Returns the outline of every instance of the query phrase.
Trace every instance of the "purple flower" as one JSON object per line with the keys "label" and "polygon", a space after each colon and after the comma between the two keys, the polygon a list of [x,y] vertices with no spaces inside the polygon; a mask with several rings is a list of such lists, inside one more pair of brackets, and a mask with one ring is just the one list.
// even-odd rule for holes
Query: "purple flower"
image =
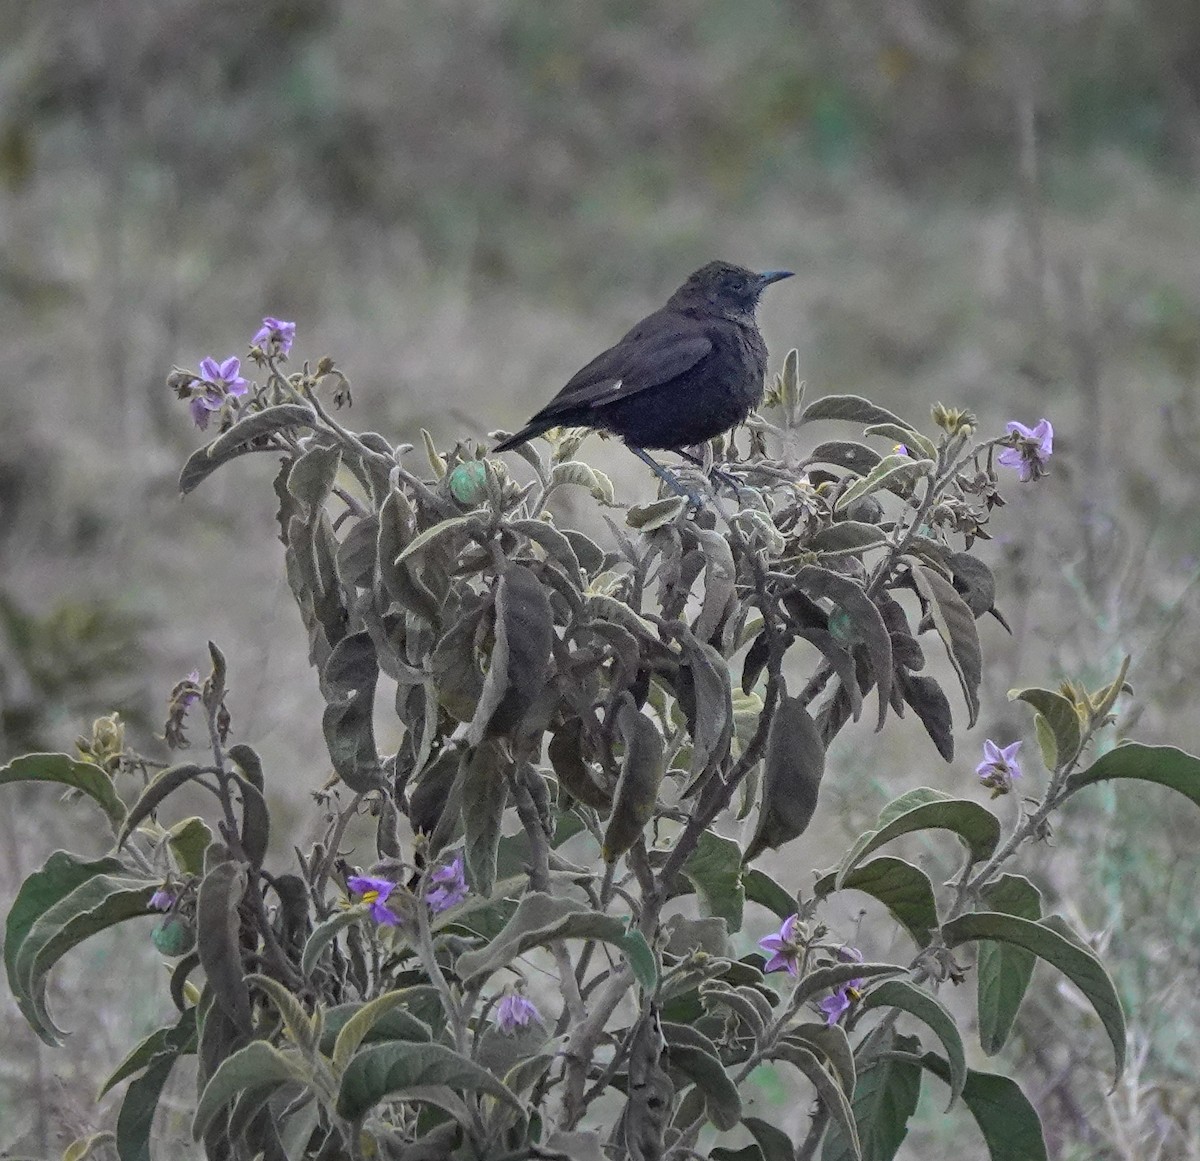
{"label": "purple flower", "polygon": [[798,957],[802,950],[796,941],[796,931],[799,921],[799,914],[793,914],[784,920],[778,932],[767,936],[759,940],[759,945],[763,950],[773,953],[764,966],[764,972],[769,973],[786,969],[793,977],[798,975]]}
{"label": "purple flower", "polygon": [[223,395],[241,396],[247,393],[248,387],[247,380],[240,376],[240,361],[236,356],[232,356],[219,364],[212,357],[207,357],[201,361],[199,368],[201,379],[209,386],[216,389]]}
{"label": "purple flower", "polygon": [[495,1023],[502,1032],[512,1035],[518,1027],[526,1027],[532,1022],[543,1023],[541,1015],[535,1005],[517,991],[510,991],[500,1000],[496,1010]]}
{"label": "purple flower", "polygon": [[369,905],[369,912],[377,924],[395,926],[400,925],[401,919],[386,905],[386,901],[394,889],[396,884],[388,880],[366,876],[352,876],[347,879],[348,888],[361,896],[361,901]]}
{"label": "purple flower", "polygon": [[1020,481],[1026,482],[1039,478],[1046,473],[1046,465],[1053,451],[1053,427],[1046,418],[1042,418],[1035,427],[1031,429],[1016,421],[1009,422],[1005,427],[1011,435],[1018,436],[1013,446],[1007,447],[999,453],[997,460],[1001,465],[1018,470]]}
{"label": "purple flower", "polygon": [[463,858],[456,855],[451,862],[436,869],[430,876],[430,882],[438,884],[427,892],[426,901],[431,911],[436,914],[445,911],[463,901],[469,892],[464,875]]}
{"label": "purple flower", "polygon": [[268,316],[262,320],[262,325],[251,340],[252,345],[259,346],[271,354],[287,355],[290,351],[294,341],[296,329],[295,323]]}
{"label": "purple flower", "polygon": [[983,785],[993,791],[993,798],[1008,793],[1013,780],[1021,777],[1021,771],[1017,756],[1022,744],[1020,740],[1002,748],[989,739],[984,742],[984,759],[976,768],[976,773]]}
{"label": "purple flower", "polygon": [[[827,1025],[832,1026],[850,1009],[853,1003],[861,998],[861,990],[865,981],[861,977],[850,980],[817,1004],[818,1008],[824,1015]],[[863,956],[859,950],[849,946],[844,946],[838,950],[838,958],[845,963],[863,963]]]}
{"label": "purple flower", "polygon": [[153,909],[164,912],[170,911],[174,905],[177,897],[175,892],[165,885],[158,888],[151,897],[148,906]]}

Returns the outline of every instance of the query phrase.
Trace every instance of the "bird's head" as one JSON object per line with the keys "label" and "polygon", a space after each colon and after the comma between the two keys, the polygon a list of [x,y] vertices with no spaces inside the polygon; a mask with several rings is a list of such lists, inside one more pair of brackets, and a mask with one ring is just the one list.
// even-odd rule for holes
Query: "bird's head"
{"label": "bird's head", "polygon": [[693,302],[698,299],[723,311],[752,314],[763,291],[771,283],[793,276],[791,271],[775,270],[758,273],[730,263],[715,260],[691,275],[674,297]]}

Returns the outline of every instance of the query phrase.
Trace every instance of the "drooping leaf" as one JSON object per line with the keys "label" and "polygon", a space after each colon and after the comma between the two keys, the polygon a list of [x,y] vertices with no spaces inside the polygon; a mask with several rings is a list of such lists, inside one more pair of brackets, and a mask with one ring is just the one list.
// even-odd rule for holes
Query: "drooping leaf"
{"label": "drooping leaf", "polygon": [[500,578],[496,593],[495,641],[483,687],[467,736],[474,746],[485,738],[503,735],[517,729],[544,685],[554,636],[552,608],[545,589],[531,570],[523,565],[511,565]]}
{"label": "drooping leaf", "polygon": [[605,831],[602,854],[606,862],[613,863],[631,848],[653,816],[663,772],[663,748],[661,735],[652,722],[635,708],[632,698],[626,695],[618,711],[617,720],[625,746],[620,777],[614,791],[611,815]]}
{"label": "drooping leaf", "polygon": [[830,1025],[824,1022],[799,1024],[788,1031],[787,1039],[800,1042],[822,1057],[848,1098],[852,1097],[856,1081],[856,1067],[852,1050],[845,1030],[838,1024]]}
{"label": "drooping leaf", "polygon": [[798,423],[802,424],[822,419],[847,421],[865,426],[886,423],[896,424],[907,431],[916,431],[910,425],[892,413],[864,398],[849,394],[836,394],[822,397],[809,404],[800,415]]}
{"label": "drooping leaf", "polygon": [[865,857],[887,843],[902,835],[928,829],[947,829],[957,834],[967,847],[974,862],[989,858],[998,844],[1001,830],[999,819],[986,808],[970,800],[949,798],[935,791],[925,791],[931,797],[923,802],[913,797],[915,792],[911,792],[896,804],[917,803],[900,813],[890,815],[886,822],[882,813],[880,829],[865,834],[854,844],[838,869],[838,887],[843,884],[847,873],[860,864]]}
{"label": "drooping leaf", "polygon": [[648,533],[674,522],[681,512],[689,505],[687,497],[677,496],[656,501],[645,505],[631,505],[626,512],[626,523],[633,528]]}
{"label": "drooping leaf", "polygon": [[292,465],[287,478],[287,490],[298,500],[312,508],[324,503],[333,487],[341,462],[341,450],[336,447],[313,447],[298,458]]}
{"label": "drooping leaf", "polygon": [[[962,1092],[963,1102],[970,1111],[983,1135],[991,1161],[1047,1161],[1047,1153],[1040,1119],[1035,1109],[1013,1079],[999,1075],[969,1070]],[[946,1060],[930,1051],[921,1058],[922,1065],[945,1082],[950,1083],[951,1070]],[[961,1149],[961,1155],[967,1155],[967,1150]]]}
{"label": "drooping leaf", "polygon": [[308,1073],[298,1056],[284,1052],[263,1040],[255,1040],[229,1055],[219,1066],[205,1085],[198,1101],[192,1127],[193,1139],[200,1140],[218,1113],[230,1102],[247,1090],[268,1086],[272,1087],[291,1082],[305,1083]]}
{"label": "drooping leaf", "polygon": [[718,628],[722,624],[735,593],[736,567],[729,541],[717,532],[697,528],[695,533],[699,546],[705,557],[704,586],[704,596],[701,612],[693,627],[693,631],[698,641],[711,641]]}
{"label": "drooping leaf", "polygon": [[859,1133],[851,1103],[838,1082],[823,1065],[815,1053],[805,1045],[793,1040],[785,1040],[778,1043],[772,1053],[773,1058],[792,1064],[813,1084],[819,1100],[831,1117],[831,1129],[838,1129],[846,1143],[847,1156],[856,1160],[862,1156],[859,1145]]}
{"label": "drooping leaf", "polygon": [[982,678],[982,655],[974,615],[950,582],[936,570],[919,564],[913,568],[911,574],[918,591],[928,604],[929,613],[959,680],[968,709],[968,726],[975,725],[979,710],[979,689]]}
{"label": "drooping leaf", "polygon": [[743,871],[742,882],[747,899],[757,903],[771,911],[780,919],[785,919],[797,912],[797,899],[759,868],[746,867]]}
{"label": "drooping leaf", "polygon": [[181,786],[205,773],[204,769],[194,763],[184,763],[160,771],[150,782],[130,809],[117,838],[118,850],[127,841],[134,828],[164,801],[172,793]]}
{"label": "drooping leaf", "polygon": [[511,1107],[523,1123],[525,1116],[525,1106],[504,1084],[484,1068],[449,1048],[439,1044],[390,1043],[364,1048],[352,1058],[343,1076],[337,1100],[337,1114],[349,1120],[357,1120],[383,1098],[417,1089],[446,1085],[456,1092],[479,1092],[496,1098]]}
{"label": "drooping leaf", "polygon": [[695,849],[683,865],[682,874],[694,885],[701,900],[703,914],[725,918],[728,931],[733,934],[741,929],[745,894],[742,883],[741,848],[737,842],[706,829],[700,836]]}
{"label": "drooping leaf", "polygon": [[114,829],[120,828],[125,820],[126,809],[115,791],[112,779],[105,770],[93,763],[77,759],[62,753],[34,753],[21,756],[0,768],[0,785],[21,782],[39,782],[54,783],[78,790],[98,804],[108,817]]}
{"label": "drooping leaf", "polygon": [[1169,746],[1154,746],[1128,741],[1112,749],[1087,768],[1074,773],[1067,779],[1067,789],[1071,794],[1088,785],[1112,779],[1134,779],[1153,783],[1174,789],[1200,807],[1200,759],[1177,748]]}
{"label": "drooping leaf", "polygon": [[905,702],[913,708],[926,731],[941,756],[948,762],[952,761],[954,756],[953,718],[948,699],[935,678],[906,672],[898,675],[899,686]]}
{"label": "drooping leaf", "polygon": [[131,1082],[127,1089],[118,1114],[115,1136],[118,1156],[122,1161],[151,1161],[150,1137],[153,1120],[161,1096],[175,1064],[175,1057],[163,1055],[156,1058],[142,1074]]}
{"label": "drooping leaf", "polygon": [[151,1065],[160,1057],[171,1058],[194,1053],[196,1040],[196,1008],[189,1008],[181,1014],[177,1024],[159,1028],[144,1038],[126,1056],[105,1081],[96,1096],[97,1101],[117,1084]]}
{"label": "drooping leaf", "polygon": [[[63,954],[93,934],[131,918],[149,913],[149,898],[156,884],[129,877],[117,860],[101,860],[95,863],[57,863],[52,872],[49,865],[26,882],[9,916],[8,935],[16,947],[5,946],[5,955],[13,994],[30,1025],[44,1042],[55,1047],[63,1034],[53,1022],[46,1007],[46,987],[48,974]],[[30,921],[29,907],[37,898],[48,900],[53,897],[58,900]],[[96,867],[107,868],[97,873]]]}
{"label": "drooping leaf", "polygon": [[237,457],[250,452],[275,450],[265,437],[280,431],[310,426],[317,418],[310,406],[298,404],[280,404],[247,415],[209,444],[199,449],[188,458],[180,474],[179,483],[180,492],[185,495],[193,490],[217,468]]}
{"label": "drooping leaf", "polygon": [[844,876],[839,888],[834,873],[825,874],[814,886],[815,895],[822,898],[836,889],[854,889],[871,895],[884,905],[921,948],[927,946],[939,923],[932,885],[924,871],[903,860],[887,856],[882,856],[857,867]]}
{"label": "drooping leaf", "polygon": [[732,733],[732,695],[728,666],[722,656],[711,646],[698,640],[684,624],[671,623],[671,631],[679,638],[684,662],[680,669],[680,678],[688,682],[692,698],[692,707],[684,706],[693,743],[690,772],[691,778],[685,795],[696,792],[719,763],[726,757]]}
{"label": "drooping leaf", "polygon": [[581,802],[605,814],[610,811],[613,798],[612,789],[602,785],[592,767],[585,759],[583,751],[584,741],[583,723],[579,718],[571,718],[554,730],[548,746],[548,756],[560,786]]}
{"label": "drooping leaf", "polygon": [[881,729],[886,717],[893,677],[893,661],[890,636],[880,611],[859,585],[849,578],[820,567],[807,565],[796,570],[795,579],[798,586],[811,598],[828,597],[848,615],[856,633],[865,646],[878,692],[879,712],[876,730]]}
{"label": "drooping leaf", "polygon": [[[57,904],[90,879],[99,875],[122,875],[125,871],[124,865],[115,858],[86,861],[64,851],[55,851],[42,868],[26,878],[9,910],[5,927],[4,958],[9,987],[23,1014],[44,1040],[44,1030],[39,1030],[30,998],[26,993],[17,971],[17,960],[22,944],[36,923]],[[46,1043],[57,1044],[58,1040],[52,1038]]]}
{"label": "drooping leaf", "polygon": [[342,781],[356,793],[367,793],[380,787],[383,776],[373,728],[374,697],[379,674],[379,666],[374,644],[369,633],[359,631],[343,637],[334,648],[322,672],[322,686],[327,702],[322,719],[322,726],[332,765]]}
{"label": "drooping leaf", "polygon": [[908,448],[910,455],[936,460],[937,456],[937,446],[926,437],[904,425],[891,422],[884,422],[869,426],[864,431],[864,436],[888,439]]}
{"label": "drooping leaf", "polygon": [[717,1047],[708,1037],[690,1025],[662,1021],[661,1026],[670,1066],[682,1072],[703,1092],[708,1116],[715,1126],[722,1131],[731,1129],[741,1120],[742,1104],[738,1091],[721,1060]]}
{"label": "drooping leaf", "polygon": [[[475,985],[533,947],[546,946],[558,939],[582,938],[600,940],[624,949],[628,939],[625,923],[613,916],[599,914],[580,901],[535,892],[523,896],[513,917],[489,945],[463,954],[458,958],[457,971],[465,984]],[[631,967],[638,968],[638,963],[631,958]],[[652,977],[644,986],[653,987]]]}
{"label": "drooping leaf", "polygon": [[1124,1067],[1126,1044],[1124,1015],[1112,981],[1098,958],[1080,943],[1073,942],[1044,924],[997,912],[977,912],[964,915],[944,925],[942,930],[947,946],[953,948],[967,941],[989,939],[1023,948],[1061,970],[1081,991],[1095,1010],[1112,1044],[1118,1078]]}
{"label": "drooping leaf", "polygon": [[950,1101],[951,1106],[962,1093],[967,1077],[967,1069],[963,1044],[953,1017],[932,993],[904,980],[886,980],[871,990],[862,1002],[862,1012],[878,1008],[893,1008],[908,1012],[925,1023],[938,1037],[944,1047],[949,1067]]}
{"label": "drooping leaf", "polygon": [[468,514],[448,518],[414,536],[390,563],[392,567],[404,564],[437,542],[454,533],[456,539],[460,539],[467,533],[479,529],[479,515]]}
{"label": "drooping leaf", "polygon": [[816,726],[800,699],[785,697],[780,699],[768,732],[760,810],[754,834],[746,850],[745,859],[749,861],[768,848],[775,849],[805,832],[814,814],[825,763],[825,746]]}
{"label": "drooping leaf", "polygon": [[901,454],[886,455],[865,477],[858,480],[838,496],[834,511],[846,511],[859,500],[881,490],[892,491],[906,497],[917,480],[932,473],[934,468],[933,462],[926,459],[917,459]]}
{"label": "drooping leaf", "polygon": [[241,1031],[248,1034],[252,1027],[250,1000],[244,976],[239,937],[239,907],[247,887],[247,872],[244,864],[230,859],[210,869],[200,884],[197,903],[197,949],[211,989],[220,1007]]}
{"label": "drooping leaf", "polygon": [[[997,1054],[1008,1039],[1033,972],[1036,958],[1032,952],[1013,944],[979,940],[976,970],[979,1035],[982,1048],[989,1056]],[[1040,891],[1027,879],[1019,875],[1004,874],[985,886],[981,893],[988,909],[1037,922],[1042,914]]]}
{"label": "drooping leaf", "polygon": [[1048,769],[1052,771],[1078,756],[1082,741],[1082,725],[1074,704],[1062,694],[1050,690],[1035,688],[1009,690],[1008,696],[1010,700],[1020,700],[1030,705],[1045,722],[1049,729],[1054,743],[1051,752],[1042,754]]}
{"label": "drooping leaf", "polygon": [[751,1133],[762,1154],[763,1161],[794,1161],[795,1147],[789,1135],[760,1118],[744,1117],[742,1123]]}
{"label": "drooping leaf", "polygon": [[506,775],[508,761],[500,739],[487,739],[463,752],[461,769],[462,817],[465,839],[465,865],[467,880],[473,892],[485,898],[491,895],[495,882],[497,866],[497,852],[502,822],[508,799],[508,785]]}
{"label": "drooping leaf", "polygon": [[196,816],[190,816],[173,825],[168,832],[168,841],[180,870],[186,874],[199,875],[203,872],[204,854],[213,839],[212,831],[204,820]]}
{"label": "drooping leaf", "polygon": [[835,989],[854,979],[872,979],[876,977],[904,974],[908,969],[894,964],[876,963],[841,962],[811,971],[799,981],[793,997],[793,1002],[796,1007],[825,991]]}
{"label": "drooping leaf", "polygon": [[[919,1099],[921,1083],[921,1066],[913,1062],[891,1058],[875,1060],[859,1071],[852,1105],[861,1153],[855,1150],[845,1131],[838,1125],[832,1125],[826,1136],[822,1152],[822,1161],[848,1161],[859,1156],[865,1161],[892,1161],[907,1135],[909,1119],[915,1110]],[[893,1041],[897,1048],[918,1047],[915,1039],[896,1036]]]}

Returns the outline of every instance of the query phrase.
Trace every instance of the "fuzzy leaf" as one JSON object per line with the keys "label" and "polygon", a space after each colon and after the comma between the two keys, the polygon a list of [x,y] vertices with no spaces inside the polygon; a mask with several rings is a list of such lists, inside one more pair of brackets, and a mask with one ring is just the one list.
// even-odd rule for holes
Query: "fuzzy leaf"
{"label": "fuzzy leaf", "polygon": [[[859,1135],[860,1154],[855,1152],[844,1131],[833,1125],[826,1137],[822,1153],[822,1161],[847,1161],[859,1155],[863,1161],[891,1161],[907,1136],[909,1119],[916,1109],[921,1088],[921,1066],[912,1062],[888,1058],[876,1061],[859,1072],[852,1104]],[[897,1045],[906,1045],[907,1038],[895,1037]]]}
{"label": "fuzzy leaf", "polygon": [[663,747],[661,735],[652,722],[635,708],[632,699],[626,695],[618,711],[617,720],[625,745],[621,773],[614,792],[612,810],[604,838],[602,855],[606,863],[613,863],[631,848],[653,816],[663,772]]}
{"label": "fuzzy leaf", "polygon": [[39,782],[54,783],[78,790],[101,806],[115,830],[120,828],[125,820],[126,810],[115,790],[112,778],[100,766],[60,753],[35,753],[21,756],[0,768],[0,785],[21,782]]}
{"label": "fuzzy leaf", "polygon": [[865,426],[886,423],[896,424],[906,431],[915,431],[912,427],[894,414],[864,398],[849,394],[845,395],[829,395],[815,400],[805,408],[799,419],[799,424],[819,420],[841,420],[861,424]]}
{"label": "fuzzy leaf", "polygon": [[918,591],[928,604],[931,617],[958,677],[968,709],[968,726],[974,726],[979,710],[979,689],[982,678],[982,658],[975,618],[969,607],[954,589],[953,585],[935,570],[924,566],[915,566],[911,574]]}
{"label": "fuzzy leaf", "polygon": [[[977,975],[977,1006],[980,1044],[988,1056],[997,1054],[1008,1039],[1033,972],[1036,958],[1032,952],[1012,944],[982,940],[978,942]],[[1021,876],[1005,874],[982,888],[982,897],[988,909],[1033,921],[1040,920],[1042,913],[1040,892],[1029,880]]]}
{"label": "fuzzy leaf", "polygon": [[799,699],[782,697],[770,725],[767,742],[760,811],[754,834],[747,848],[745,858],[748,862],[767,848],[775,849],[805,832],[816,809],[818,793],[825,763],[825,748],[817,727]]}
{"label": "fuzzy leaf", "polygon": [[820,898],[838,889],[853,889],[869,894],[883,904],[920,947],[926,947],[939,923],[932,885],[924,872],[911,864],[897,858],[882,856],[852,870],[843,879],[839,887],[834,873],[825,874],[814,886],[814,892]]}
{"label": "fuzzy leaf", "polygon": [[1115,747],[1087,768],[1072,774],[1067,781],[1068,790],[1073,793],[1085,786],[1112,779],[1136,779],[1168,787],[1179,792],[1200,807],[1200,759],[1177,748],[1169,746],[1153,746],[1130,742]]}
{"label": "fuzzy leaf", "polygon": [[865,444],[849,441],[829,441],[819,444],[809,455],[806,462],[832,464],[854,472],[861,476],[865,476],[882,460],[880,454]]}
{"label": "fuzzy leaf", "polygon": [[255,1040],[234,1052],[222,1062],[205,1085],[199,1099],[192,1124],[193,1140],[200,1140],[218,1113],[230,1102],[247,1090],[293,1082],[303,1083],[307,1078],[306,1071],[298,1059],[280,1050],[263,1040]]}
{"label": "fuzzy leaf", "polygon": [[1082,743],[1082,729],[1079,715],[1070,699],[1057,692],[1033,687],[1010,690],[1008,694],[1009,700],[1020,700],[1031,706],[1046,723],[1051,733],[1054,744],[1051,753],[1043,754],[1048,770],[1052,771],[1075,758],[1078,754]]}
{"label": "fuzzy leaf", "polygon": [[495,883],[497,863],[497,852],[503,816],[508,800],[508,788],[505,771],[508,763],[500,741],[489,739],[464,752],[462,758],[462,818],[465,835],[465,859],[467,879],[473,892],[485,898],[491,895]]}
{"label": "fuzzy leaf", "polygon": [[703,914],[723,918],[730,933],[735,933],[741,929],[745,896],[741,875],[741,848],[737,842],[706,829],[700,836],[695,849],[684,864],[682,873],[694,886],[700,898]]}
{"label": "fuzzy leaf", "polygon": [[308,405],[282,404],[247,415],[209,444],[199,449],[188,458],[180,474],[179,483],[180,493],[187,495],[220,466],[244,454],[259,451],[279,451],[266,442],[257,443],[275,432],[309,426],[316,420],[316,415]]}

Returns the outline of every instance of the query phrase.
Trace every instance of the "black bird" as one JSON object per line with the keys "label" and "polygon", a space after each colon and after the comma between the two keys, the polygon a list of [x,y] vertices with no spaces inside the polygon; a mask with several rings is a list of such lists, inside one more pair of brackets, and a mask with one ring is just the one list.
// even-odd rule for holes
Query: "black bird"
{"label": "black bird", "polygon": [[617,344],[600,354],[573,376],[563,389],[518,432],[496,445],[496,452],[511,449],[555,426],[583,426],[615,434],[677,493],[696,499],[669,471],[648,455],[645,449],[673,449],[694,462],[700,462],[682,449],[705,442],[741,423],[762,399],[768,350],[755,321],[755,309],[765,287],[792,274],[781,270],[758,273],[717,260],[694,272],[661,308],[633,327]]}

